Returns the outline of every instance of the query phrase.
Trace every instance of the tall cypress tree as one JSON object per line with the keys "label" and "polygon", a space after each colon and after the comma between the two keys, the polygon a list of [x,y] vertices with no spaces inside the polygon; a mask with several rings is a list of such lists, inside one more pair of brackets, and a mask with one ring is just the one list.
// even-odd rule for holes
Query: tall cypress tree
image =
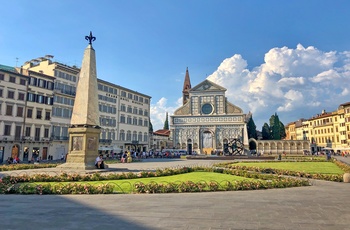
{"label": "tall cypress tree", "polygon": [[265,140],[270,140],[270,128],[268,124],[266,123],[265,122],[262,128],[262,139]]}
{"label": "tall cypress tree", "polygon": [[169,130],[169,126],[168,117],[168,112],[166,112],[166,120],[165,120],[163,129],[165,130]]}
{"label": "tall cypress tree", "polygon": [[273,140],[281,140],[281,132],[280,123],[281,123],[277,114],[276,112],[275,114],[270,117],[270,139]]}
{"label": "tall cypress tree", "polygon": [[153,126],[150,120],[149,125],[149,133],[153,133]]}
{"label": "tall cypress tree", "polygon": [[283,123],[280,121],[280,138],[283,139],[286,137],[285,127]]}
{"label": "tall cypress tree", "polygon": [[257,139],[257,135],[255,122],[254,121],[251,115],[247,123],[247,126],[248,138],[252,138]]}

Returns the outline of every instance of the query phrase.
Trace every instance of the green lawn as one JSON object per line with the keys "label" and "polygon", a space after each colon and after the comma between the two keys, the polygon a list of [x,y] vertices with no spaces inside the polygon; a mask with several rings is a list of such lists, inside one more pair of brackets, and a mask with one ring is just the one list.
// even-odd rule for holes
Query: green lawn
{"label": "green lawn", "polygon": [[234,165],[250,166],[252,167],[269,168],[280,169],[284,170],[295,171],[303,172],[313,174],[342,174],[344,173],[338,166],[331,162],[260,162],[251,162],[253,163],[247,162],[241,162]]}
{"label": "green lawn", "polygon": [[[170,176],[160,177],[144,178],[134,179],[112,180],[96,181],[74,182],[74,183],[85,184],[91,184],[89,185],[98,184],[104,184],[109,183],[114,185],[114,192],[132,193],[133,188],[135,183],[140,182],[147,184],[151,182],[154,182],[158,184],[162,183],[165,184],[172,182],[173,183],[180,183],[188,181],[197,182],[204,182],[208,183],[212,181],[216,181],[216,182],[220,183],[224,181],[238,181],[247,180],[251,181],[256,179],[247,178],[225,174],[210,172],[192,172],[188,173]],[[53,185],[58,183],[62,184],[71,183],[69,182],[49,182]],[[35,182],[35,184],[47,184],[46,183]]]}

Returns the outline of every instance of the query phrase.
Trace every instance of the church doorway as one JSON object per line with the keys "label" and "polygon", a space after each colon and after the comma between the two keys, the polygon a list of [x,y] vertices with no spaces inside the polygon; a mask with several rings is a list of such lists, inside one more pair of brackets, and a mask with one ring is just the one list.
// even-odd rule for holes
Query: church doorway
{"label": "church doorway", "polygon": [[189,139],[187,141],[187,153],[190,155],[192,155],[192,141],[193,140]]}

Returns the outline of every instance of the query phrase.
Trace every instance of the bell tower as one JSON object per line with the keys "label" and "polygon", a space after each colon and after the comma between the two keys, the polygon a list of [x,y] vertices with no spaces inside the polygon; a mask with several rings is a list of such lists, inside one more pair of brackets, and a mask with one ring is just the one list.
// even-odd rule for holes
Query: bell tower
{"label": "bell tower", "polygon": [[189,74],[188,68],[187,66],[185,77],[183,89],[182,94],[183,92],[183,105],[184,105],[188,102],[189,98],[189,91],[191,88],[191,84]]}

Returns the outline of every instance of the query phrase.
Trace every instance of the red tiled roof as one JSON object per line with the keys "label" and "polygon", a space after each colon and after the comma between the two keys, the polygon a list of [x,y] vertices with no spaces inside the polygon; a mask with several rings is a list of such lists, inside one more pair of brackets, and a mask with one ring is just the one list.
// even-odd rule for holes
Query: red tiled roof
{"label": "red tiled roof", "polygon": [[156,135],[169,136],[170,134],[170,130],[164,129],[159,129],[161,130],[154,131],[153,134]]}

